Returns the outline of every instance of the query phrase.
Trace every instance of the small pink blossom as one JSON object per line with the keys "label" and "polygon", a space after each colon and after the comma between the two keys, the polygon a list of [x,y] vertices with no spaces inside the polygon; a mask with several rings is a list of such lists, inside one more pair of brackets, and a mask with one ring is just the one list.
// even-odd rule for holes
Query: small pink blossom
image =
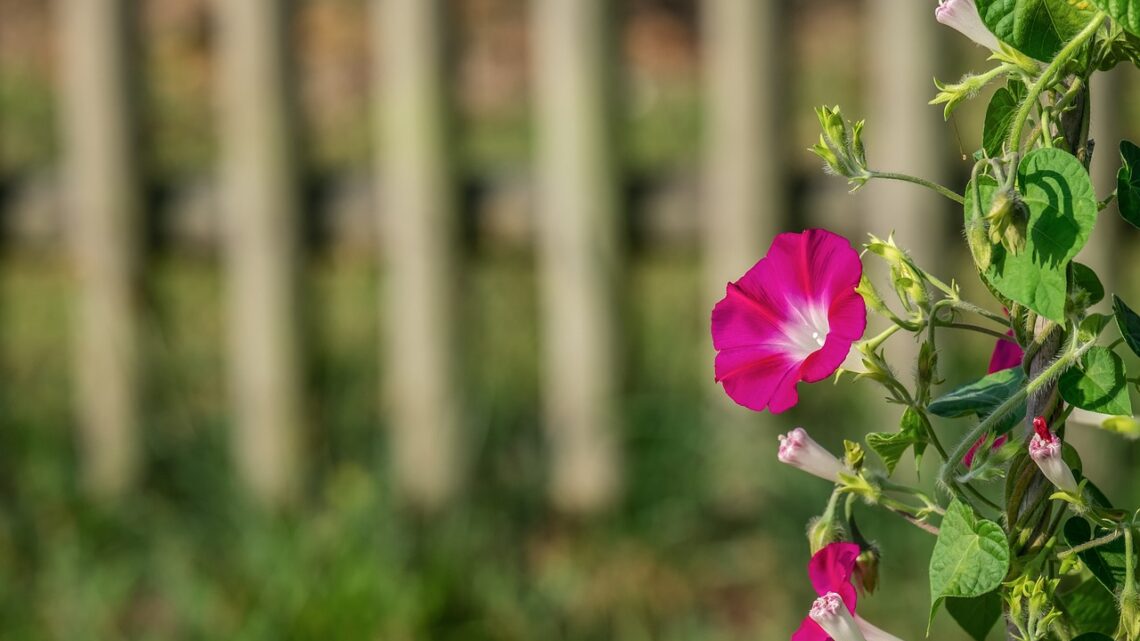
{"label": "small pink blossom", "polygon": [[1049,429],[1044,418],[1039,416],[1033,419],[1033,424],[1035,432],[1029,444],[1029,454],[1044,474],[1058,489],[1074,495],[1079,494],[1079,487],[1071,470],[1062,458],[1063,444],[1057,435]]}
{"label": "small pink blossom", "polygon": [[827,378],[841,366],[853,343],[861,338],[866,325],[866,306],[856,289],[863,271],[858,254],[844,237],[822,229],[811,229],[799,234],[785,233],[776,237],[765,256],[738,280],[727,285],[725,297],[715,305],[711,317],[711,331],[717,355],[715,362],[716,379],[735,402],[755,411],[783,412],[798,403],[797,384],[801,381],[814,382]]}
{"label": "small pink blossom", "polygon": [[858,598],[851,581],[860,551],[858,544],[846,542],[837,542],[826,546],[814,555],[809,563],[808,572],[813,587],[819,596],[798,629],[791,637],[791,641],[901,641],[854,614]]}
{"label": "small pink blossom", "polygon": [[993,51],[997,51],[1001,48],[999,41],[985,25],[982,20],[974,0],[940,0],[935,12],[937,21],[958,31],[972,40],[976,43]]}
{"label": "small pink blossom", "polygon": [[802,427],[798,427],[787,433],[778,437],[780,442],[778,453],[778,460],[834,483],[839,481],[839,473],[844,470],[843,464],[833,455],[812,439]]}

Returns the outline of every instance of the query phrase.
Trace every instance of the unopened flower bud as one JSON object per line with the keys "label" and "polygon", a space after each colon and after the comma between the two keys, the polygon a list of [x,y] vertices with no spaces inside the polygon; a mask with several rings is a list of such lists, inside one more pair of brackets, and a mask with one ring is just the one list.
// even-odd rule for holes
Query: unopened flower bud
{"label": "unopened flower bud", "polygon": [[939,5],[935,11],[936,20],[944,25],[952,27],[978,44],[994,51],[998,51],[1001,47],[999,41],[985,25],[982,20],[974,0],[940,0]]}
{"label": "unopened flower bud", "polygon": [[839,474],[844,471],[842,462],[812,439],[802,427],[798,427],[788,433],[779,437],[780,444],[778,454],[778,460],[834,483],[839,482]]}
{"label": "unopened flower bud", "polygon": [[843,601],[840,595],[834,592],[829,592],[814,601],[809,612],[810,618],[814,621],[835,641],[867,641]]}
{"label": "unopened flower bud", "polygon": [[856,561],[855,573],[857,584],[868,594],[873,593],[878,586],[879,580],[879,569],[880,553],[875,547],[869,547],[861,552]]}
{"label": "unopened flower bud", "polygon": [[1140,593],[1135,586],[1135,581],[1125,587],[1120,594],[1119,599],[1120,623],[1116,638],[1126,641],[1140,641]]}
{"label": "unopened flower bud", "polygon": [[1029,454],[1045,476],[1059,489],[1075,496],[1079,494],[1079,487],[1071,470],[1062,458],[1062,442],[1048,427],[1043,417],[1036,417],[1033,421],[1035,433],[1029,444]]}
{"label": "unopened flower bud", "polygon": [[832,173],[848,178],[850,184],[857,188],[866,183],[872,176],[866,167],[865,151],[862,139],[862,130],[864,123],[860,121],[849,126],[843,117],[839,108],[822,107],[816,110],[822,131],[819,142],[810,149],[824,161],[826,169]]}

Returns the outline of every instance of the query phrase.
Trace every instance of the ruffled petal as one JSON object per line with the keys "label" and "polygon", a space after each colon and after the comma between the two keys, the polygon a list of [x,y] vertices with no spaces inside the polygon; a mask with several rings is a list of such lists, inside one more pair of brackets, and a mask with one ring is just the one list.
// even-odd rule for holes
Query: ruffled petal
{"label": "ruffled petal", "polygon": [[798,392],[796,387],[802,378],[800,363],[796,363],[794,367],[790,368],[777,383],[769,403],[769,411],[775,414],[781,413],[796,405],[798,401]]}
{"label": "ruffled petal", "polygon": [[866,303],[861,295],[852,287],[839,293],[832,301],[828,311],[829,337],[834,335],[852,342],[860,340],[864,333],[867,323]]}
{"label": "ruffled petal", "polygon": [[[747,290],[737,283],[731,283],[727,286],[725,297],[715,305],[711,317],[711,330],[714,348],[719,350],[762,345],[781,346],[787,340],[781,330],[785,321],[781,310],[773,307],[769,301],[757,298],[755,294]],[[759,264],[752,270],[763,270]]]}
{"label": "ruffled petal", "polygon": [[841,338],[831,333],[821,349],[811,354],[803,364],[800,370],[800,376],[803,381],[811,383],[822,380],[832,375],[843,363],[851,350],[852,341]]}
{"label": "ruffled petal", "polygon": [[779,291],[787,301],[821,301],[828,303],[839,294],[858,285],[862,272],[862,265],[858,253],[845,237],[823,229],[809,229],[799,234],[787,233],[778,235],[768,251],[767,258],[771,263],[774,279],[767,281],[761,285]]}
{"label": "ruffled petal", "polygon": [[804,618],[799,627],[792,635],[791,641],[832,641],[831,637],[813,620],[809,616]]}
{"label": "ruffled petal", "polygon": [[821,596],[833,591],[839,594],[850,611],[854,613],[857,601],[856,592],[851,580],[860,550],[858,544],[847,542],[836,542],[826,546],[816,553],[809,562],[808,572],[813,588]]}
{"label": "ruffled petal", "polygon": [[[737,403],[755,411],[761,411],[768,407],[770,401],[786,378],[792,371],[798,373],[800,364],[789,360],[785,355],[775,352],[769,346],[756,346],[721,350],[717,355],[715,361],[716,381],[723,384],[726,393]],[[782,393],[780,397],[781,403],[785,397]],[[775,412],[781,410],[771,409]]]}

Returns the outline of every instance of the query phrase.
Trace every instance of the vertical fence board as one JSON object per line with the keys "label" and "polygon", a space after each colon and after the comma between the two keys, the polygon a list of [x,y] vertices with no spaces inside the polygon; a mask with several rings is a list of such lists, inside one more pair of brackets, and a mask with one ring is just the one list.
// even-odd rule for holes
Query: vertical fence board
{"label": "vertical fence board", "polygon": [[375,0],[374,31],[377,46],[377,85],[383,97],[378,159],[384,257],[385,370],[383,375],[396,482],[404,497],[427,510],[440,507],[456,492],[460,405],[455,365],[456,223],[454,180],[450,165],[451,141],[446,78],[443,0]]}
{"label": "vertical fence board", "polygon": [[[723,296],[726,283],[739,277],[759,259],[785,219],[787,202],[780,163],[786,144],[780,129],[780,92],[772,89],[780,86],[781,8],[776,0],[705,0],[702,7],[707,126],[702,218],[705,310]],[[755,434],[746,428],[753,417],[733,404],[717,386],[709,385],[714,407],[709,423],[715,436],[716,466],[713,472],[721,499],[736,507],[754,506],[761,477],[757,472]],[[708,345],[707,333],[702,338]]]}
{"label": "vertical fence board", "polygon": [[[933,93],[932,77],[937,73],[943,49],[939,44],[945,28],[934,21],[932,5],[911,0],[872,0],[867,6],[865,35],[870,51],[871,77],[866,111],[869,164],[874,168],[889,171],[901,171],[941,182],[945,173],[943,159],[949,157],[941,108],[927,105]],[[872,181],[865,190],[865,230],[883,237],[894,230],[898,242],[935,274],[947,273],[947,255],[943,250],[952,203],[919,186],[887,181]],[[917,346],[913,341],[897,340],[887,344],[888,357],[906,372],[917,354]],[[882,262],[872,259],[865,262],[880,291],[890,292]],[[858,244],[866,237],[852,239]]]}
{"label": "vertical fence board", "polygon": [[63,132],[67,168],[67,202],[72,225],[70,235],[78,285],[75,367],[85,484],[90,492],[103,496],[119,495],[129,486],[137,468],[138,378],[136,323],[136,275],[139,252],[140,190],[135,149],[131,79],[132,3],[127,0],[65,0],[59,7],[64,87]]}
{"label": "vertical fence board", "polygon": [[231,381],[236,424],[234,441],[239,470],[255,496],[267,503],[288,502],[298,484],[298,451],[303,411],[296,271],[299,254],[297,246],[298,210],[293,112],[286,44],[289,32],[289,3],[276,0],[218,0],[220,39],[223,198]]}
{"label": "vertical fence board", "polygon": [[609,73],[613,65],[610,44],[610,2],[603,0],[538,0],[532,5],[538,136],[538,202],[537,241],[544,365],[544,403],[551,454],[552,499],[562,509],[578,513],[599,509],[614,499],[619,483],[615,409],[618,359],[615,350],[615,279],[618,275],[617,228],[618,199],[611,122]]}
{"label": "vertical fence board", "polygon": [[[1091,102],[1090,137],[1095,143],[1091,167],[1091,176],[1098,198],[1104,198],[1116,188],[1116,175],[1120,165],[1119,144],[1124,135],[1121,121],[1123,74],[1128,70],[1119,69],[1097,75],[1091,81]],[[1077,259],[1090,266],[1098,273],[1107,291],[1115,291],[1117,239],[1124,230],[1115,201],[1099,217],[1088,243]]]}

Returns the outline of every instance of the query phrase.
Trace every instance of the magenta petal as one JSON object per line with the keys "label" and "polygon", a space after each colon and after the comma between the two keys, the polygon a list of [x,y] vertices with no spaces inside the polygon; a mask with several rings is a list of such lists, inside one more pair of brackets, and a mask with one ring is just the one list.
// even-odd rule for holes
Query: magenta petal
{"label": "magenta petal", "polygon": [[813,620],[808,616],[804,618],[799,627],[792,635],[791,641],[832,641],[832,638]]}
{"label": "magenta petal", "polygon": [[767,257],[771,262],[776,280],[768,285],[783,289],[788,294],[799,294],[798,298],[816,301],[829,301],[840,293],[857,286],[862,274],[862,265],[857,252],[846,238],[823,229],[809,229],[800,234],[787,233],[778,235],[771,245]]}
{"label": "magenta petal", "polygon": [[[1006,340],[998,340],[993,350],[988,370],[988,373],[993,373],[1021,365],[1024,356],[1023,351],[1019,345],[1015,342]],[[1013,337],[1012,330],[1006,334]]]}
{"label": "magenta petal", "polygon": [[842,292],[832,300],[828,315],[830,330],[830,334],[845,339],[851,343],[861,339],[866,328],[867,320],[865,300],[852,288]]}
{"label": "magenta petal", "polygon": [[788,360],[784,355],[772,352],[765,346],[724,349],[717,354],[715,362],[716,380],[722,383],[727,394],[737,403],[755,411],[762,411],[767,407],[777,389],[790,373],[799,371],[799,364]]}
{"label": "magenta petal", "polygon": [[861,548],[856,544],[848,542],[836,542],[826,546],[816,553],[809,562],[808,571],[810,580],[816,592],[821,596],[829,592],[835,592],[839,594],[851,612],[855,612],[856,600],[856,591],[850,580]]}
{"label": "magenta petal", "polygon": [[[972,467],[973,460],[976,455],[977,451],[985,441],[986,437],[984,434],[971,447],[963,458],[963,465],[968,468]],[[1008,441],[1008,435],[1000,435],[995,440],[990,450],[997,450]]]}

